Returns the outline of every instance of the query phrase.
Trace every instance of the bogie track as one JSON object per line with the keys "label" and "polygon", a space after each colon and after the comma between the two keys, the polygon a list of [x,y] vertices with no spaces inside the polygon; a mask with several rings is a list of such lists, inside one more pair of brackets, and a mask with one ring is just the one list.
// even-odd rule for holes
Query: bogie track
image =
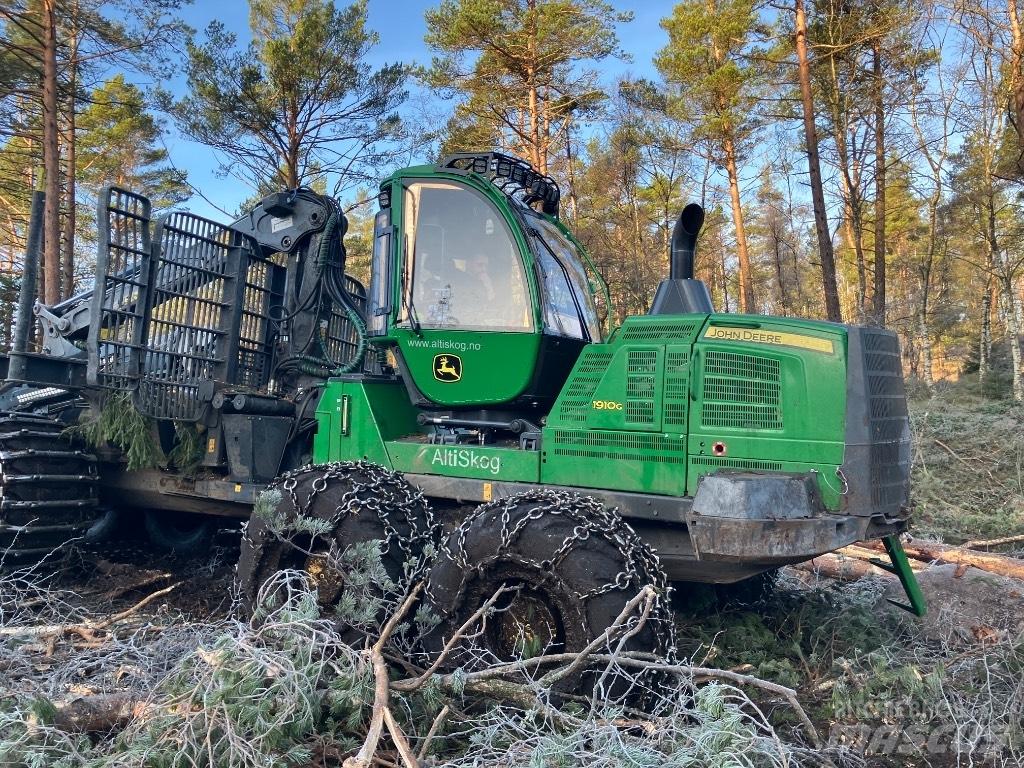
{"label": "bogie track", "polygon": [[83,536],[99,515],[97,489],[98,475],[96,457],[72,444],[63,433],[63,425],[48,418],[29,414],[8,414],[0,418],[0,566],[8,568],[33,562],[58,551],[71,540]]}

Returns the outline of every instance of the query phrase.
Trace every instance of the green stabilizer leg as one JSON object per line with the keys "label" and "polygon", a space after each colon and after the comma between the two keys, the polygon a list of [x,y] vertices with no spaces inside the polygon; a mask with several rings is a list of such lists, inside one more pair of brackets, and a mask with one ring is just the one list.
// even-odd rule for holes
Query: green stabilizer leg
{"label": "green stabilizer leg", "polygon": [[897,576],[909,600],[909,604],[900,602],[890,599],[889,602],[914,614],[920,618],[926,614],[926,602],[898,535],[888,535],[881,540],[890,559],[889,564],[877,558],[870,560],[873,564]]}

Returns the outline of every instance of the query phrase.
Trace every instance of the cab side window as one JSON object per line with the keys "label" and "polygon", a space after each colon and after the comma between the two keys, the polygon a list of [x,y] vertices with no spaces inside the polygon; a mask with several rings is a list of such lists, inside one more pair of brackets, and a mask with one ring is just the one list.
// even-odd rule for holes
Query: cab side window
{"label": "cab side window", "polygon": [[449,328],[497,331],[530,331],[533,327],[529,290],[523,265],[516,243],[503,218],[484,196],[453,182],[412,182],[405,188],[403,198],[403,292],[402,321],[426,328]]}
{"label": "cab side window", "polygon": [[600,324],[588,281],[575,246],[565,237],[557,227],[539,215],[534,215],[531,220],[544,301],[544,317],[547,331],[555,334],[597,342],[601,340]]}

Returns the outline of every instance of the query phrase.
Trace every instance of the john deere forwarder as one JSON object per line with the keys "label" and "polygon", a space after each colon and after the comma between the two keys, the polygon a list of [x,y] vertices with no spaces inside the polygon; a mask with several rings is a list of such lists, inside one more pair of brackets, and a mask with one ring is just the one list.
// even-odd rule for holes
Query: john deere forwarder
{"label": "john deere forwarder", "polygon": [[[398,578],[404,561],[429,559],[425,599],[442,619],[433,644],[447,637],[498,588],[510,590],[484,639],[500,654],[512,653],[509,637],[533,624],[554,647],[579,648],[602,630],[643,585],[679,581],[734,582],[869,538],[882,538],[917,612],[924,609],[896,537],[908,520],[909,432],[897,337],[887,330],[777,317],[714,313],[706,286],[693,278],[694,248],[704,212],[694,204],[683,210],[673,234],[670,274],[659,287],[650,312],[603,334],[593,298],[607,290],[585,251],[559,218],[559,187],[519,159],[495,153],[453,155],[436,165],[400,169],[380,185],[369,291],[345,273],[345,218],[333,200],[305,189],[275,193],[229,226],[179,212],[153,220],[146,198],[114,187],[101,196],[95,288],[53,307],[35,305],[42,351],[27,353],[34,272],[26,272],[16,347],[5,360],[0,401],[0,549],[9,561],[40,556],[120,514],[142,513],[158,542],[187,549],[208,534],[208,515],[248,516],[269,482],[273,491],[247,527],[237,576],[250,600],[269,575],[288,566],[313,573],[323,602],[336,602],[345,581],[327,555],[362,540],[383,540],[384,564]],[[294,522],[299,514],[327,521],[314,529]]]}

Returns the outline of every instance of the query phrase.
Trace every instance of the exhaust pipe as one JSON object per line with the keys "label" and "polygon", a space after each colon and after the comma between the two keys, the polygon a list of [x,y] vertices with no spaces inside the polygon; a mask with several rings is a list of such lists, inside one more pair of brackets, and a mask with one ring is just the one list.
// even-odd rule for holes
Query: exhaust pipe
{"label": "exhaust pipe", "polygon": [[674,225],[671,243],[670,268],[669,279],[675,280],[684,279],[693,279],[694,271],[694,260],[696,241],[703,224],[705,216],[704,208],[697,203],[690,203],[685,207]]}
{"label": "exhaust pipe", "polygon": [[694,279],[694,263],[696,242],[705,218],[704,208],[696,203],[690,203],[683,210],[675,224],[672,235],[668,278],[660,282],[649,315],[664,315],[697,313],[708,314],[714,311],[709,290],[702,281]]}

